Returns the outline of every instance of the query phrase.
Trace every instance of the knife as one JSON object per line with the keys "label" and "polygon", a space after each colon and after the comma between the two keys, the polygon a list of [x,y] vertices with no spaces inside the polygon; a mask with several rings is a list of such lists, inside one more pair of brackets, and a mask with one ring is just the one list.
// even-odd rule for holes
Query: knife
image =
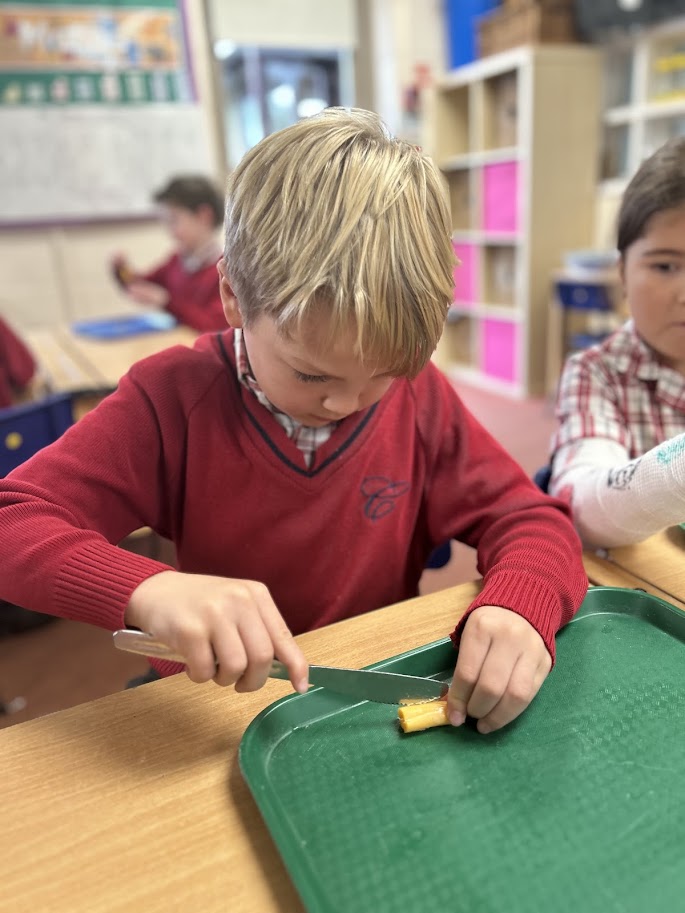
{"label": "knife", "polygon": [[[311,685],[322,687],[350,697],[382,703],[395,704],[424,702],[445,697],[449,685],[442,681],[408,675],[368,670],[355,670],[309,665],[309,681]],[[128,652],[185,663],[185,658],[175,652],[166,644],[141,631],[122,629],[113,633],[114,646]],[[280,662],[274,660],[268,674],[270,678],[289,680],[288,668]]]}

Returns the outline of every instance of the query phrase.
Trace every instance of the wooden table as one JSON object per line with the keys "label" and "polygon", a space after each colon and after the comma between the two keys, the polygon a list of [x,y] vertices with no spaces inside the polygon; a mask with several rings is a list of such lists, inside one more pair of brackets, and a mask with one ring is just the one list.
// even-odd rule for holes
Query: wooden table
{"label": "wooden table", "polygon": [[53,392],[110,391],[116,387],[120,379],[136,361],[178,344],[192,346],[199,333],[183,325],[169,330],[152,332],[115,340],[96,340],[76,334],[67,325],[53,328],[31,331],[26,334],[27,340],[39,363],[46,373],[50,388]]}
{"label": "wooden table", "polygon": [[[0,731],[0,767],[4,797],[0,829],[0,909],[19,913],[112,913],[185,911],[251,913],[300,913],[302,906],[238,768],[237,750],[245,728],[261,709],[292,690],[287,683],[272,681],[254,694],[238,695],[231,689],[195,685],[180,675]],[[478,583],[469,583],[410,601],[300,636],[298,640],[311,662],[334,665],[363,666],[446,636],[478,591]]]}
{"label": "wooden table", "polygon": [[610,581],[617,573],[622,580],[633,579],[633,584],[619,584],[639,587],[685,609],[685,532],[679,527],[674,527],[659,533],[640,543],[609,550],[606,558],[585,554],[586,571],[593,584],[613,585]]}

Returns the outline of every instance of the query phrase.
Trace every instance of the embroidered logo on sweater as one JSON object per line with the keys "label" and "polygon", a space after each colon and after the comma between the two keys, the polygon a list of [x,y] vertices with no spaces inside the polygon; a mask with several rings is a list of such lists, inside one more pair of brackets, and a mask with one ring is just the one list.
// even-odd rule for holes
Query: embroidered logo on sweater
{"label": "embroidered logo on sweater", "polygon": [[394,481],[384,476],[372,476],[364,479],[361,486],[361,494],[365,498],[364,513],[367,518],[373,521],[379,520],[391,513],[396,507],[397,499],[406,493],[409,488],[409,481]]}

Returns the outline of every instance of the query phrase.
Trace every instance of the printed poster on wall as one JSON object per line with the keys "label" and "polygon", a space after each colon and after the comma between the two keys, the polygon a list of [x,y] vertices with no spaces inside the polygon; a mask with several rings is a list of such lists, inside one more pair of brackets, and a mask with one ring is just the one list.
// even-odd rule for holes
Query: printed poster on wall
{"label": "printed poster on wall", "polygon": [[174,0],[159,0],[155,3],[83,4],[79,6],[50,3],[0,3],[0,103],[5,105],[121,103],[150,103],[186,101],[191,97],[180,10]]}
{"label": "printed poster on wall", "polygon": [[0,221],[11,222],[130,216],[151,213],[150,193],[174,172],[206,170],[209,157],[203,121],[195,96],[186,46],[182,3],[178,0],[120,0],[108,3],[79,0],[69,2],[0,2]]}

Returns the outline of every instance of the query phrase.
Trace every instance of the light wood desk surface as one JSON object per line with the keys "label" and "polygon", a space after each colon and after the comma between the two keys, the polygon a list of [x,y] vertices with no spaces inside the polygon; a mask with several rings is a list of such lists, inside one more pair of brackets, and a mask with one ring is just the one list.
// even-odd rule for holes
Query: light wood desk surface
{"label": "light wood desk surface", "polygon": [[608,559],[595,559],[593,563],[593,576],[603,578],[592,580],[596,583],[605,583],[606,574],[611,574],[612,570],[632,576],[639,581],[636,585],[659,595],[680,607],[685,607],[685,531],[676,526],[661,532],[638,544],[611,549],[608,553]]}
{"label": "light wood desk surface", "polygon": [[[247,725],[268,704],[292,691],[288,683],[273,681],[254,694],[238,695],[231,689],[196,685],[180,675],[0,731],[0,767],[4,800],[0,838],[0,909],[20,913],[110,913],[196,911],[203,913],[300,913],[302,906],[238,768],[238,744]],[[298,639],[311,663],[361,667],[446,636],[478,591],[478,583],[468,583],[302,635]]]}
{"label": "light wood desk surface", "polygon": [[26,334],[27,340],[39,363],[46,373],[49,386],[53,392],[68,392],[88,390],[111,390],[116,387],[120,379],[135,362],[177,344],[192,346],[199,333],[183,325],[168,330],[145,333],[121,339],[96,340],[74,333],[70,327],[62,325],[57,327],[31,331]]}
{"label": "light wood desk surface", "polygon": [[58,330],[54,328],[26,331],[24,336],[39,366],[49,390],[55,393],[68,393],[86,390],[100,390],[105,382],[99,372],[92,366],[77,359],[74,353],[66,348]]}

